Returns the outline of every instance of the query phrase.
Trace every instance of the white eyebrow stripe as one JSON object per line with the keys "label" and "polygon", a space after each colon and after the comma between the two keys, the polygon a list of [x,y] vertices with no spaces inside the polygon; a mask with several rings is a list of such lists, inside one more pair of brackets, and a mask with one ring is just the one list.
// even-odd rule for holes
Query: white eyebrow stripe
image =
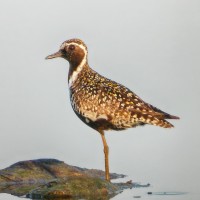
{"label": "white eyebrow stripe", "polygon": [[65,46],[73,44],[71,45],[75,45],[80,47],[80,48],[84,50],[84,52],[87,52],[87,50],[85,46],[81,44],[78,44],[74,42],[66,43],[68,42],[64,43],[63,43],[60,48],[63,49]]}

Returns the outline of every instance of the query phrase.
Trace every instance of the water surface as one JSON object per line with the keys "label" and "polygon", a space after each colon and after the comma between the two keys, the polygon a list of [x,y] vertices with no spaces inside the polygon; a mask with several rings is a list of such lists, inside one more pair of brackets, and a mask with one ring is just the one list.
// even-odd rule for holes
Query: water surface
{"label": "water surface", "polygon": [[[123,191],[119,194],[111,199],[112,200],[128,200],[133,199],[152,200],[199,200],[200,198],[200,192],[192,192],[185,190],[179,190],[178,187],[173,189],[173,190],[166,189],[163,187],[161,188],[159,184],[153,184],[151,182],[149,187],[145,187],[137,188],[127,189]],[[22,196],[22,198],[8,194],[3,193],[1,194],[0,195],[0,200],[18,200],[23,198]],[[129,177],[125,177],[127,178],[115,180],[115,182],[124,182],[132,179]],[[140,183],[143,184],[148,184],[146,183]]]}

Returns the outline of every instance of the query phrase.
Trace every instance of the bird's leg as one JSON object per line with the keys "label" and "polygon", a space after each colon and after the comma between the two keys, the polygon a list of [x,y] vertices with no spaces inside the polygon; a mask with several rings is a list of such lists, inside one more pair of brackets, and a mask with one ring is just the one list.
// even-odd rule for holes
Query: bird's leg
{"label": "bird's leg", "polygon": [[108,147],[104,133],[104,131],[102,130],[98,131],[100,132],[102,140],[104,147],[105,161],[105,179],[110,182],[109,165],[109,156],[108,158],[109,152],[109,147]]}

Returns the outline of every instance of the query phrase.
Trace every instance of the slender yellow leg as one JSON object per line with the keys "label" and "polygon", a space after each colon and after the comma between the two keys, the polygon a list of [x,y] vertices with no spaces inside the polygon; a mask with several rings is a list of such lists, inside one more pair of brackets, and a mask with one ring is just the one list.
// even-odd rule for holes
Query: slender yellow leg
{"label": "slender yellow leg", "polygon": [[102,130],[98,131],[100,132],[102,140],[104,147],[105,161],[105,179],[108,181],[110,181],[109,166],[109,147],[108,147],[104,133],[104,131]]}

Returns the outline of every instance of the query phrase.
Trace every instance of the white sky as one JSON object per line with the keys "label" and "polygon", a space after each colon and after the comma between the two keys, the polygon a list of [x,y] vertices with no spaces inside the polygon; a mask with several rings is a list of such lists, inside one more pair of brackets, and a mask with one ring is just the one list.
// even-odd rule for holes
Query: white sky
{"label": "white sky", "polygon": [[176,127],[170,130],[149,126],[118,132],[107,132],[106,136],[110,149],[110,165],[111,171],[131,175],[137,181],[159,183],[164,187],[170,184],[174,187],[197,191],[199,187],[200,149],[199,117],[200,85],[200,0],[139,0],[115,0],[105,1],[79,0],[70,1],[62,0],[58,1],[54,0],[32,1],[21,0],[15,1],[8,0],[1,1],[0,12],[0,103],[0,168],[4,168],[13,163],[22,160],[42,158],[54,158],[62,160],[69,164],[90,168],[104,169],[103,149],[100,136],[93,130],[81,122],[73,112],[70,104],[67,81],[68,63],[63,59],[45,60],[46,56],[58,50],[61,43],[65,40],[76,37],[84,40],[89,50],[89,63],[92,68],[107,77],[124,84],[147,102],[167,112],[180,116],[181,120],[172,122]]}

